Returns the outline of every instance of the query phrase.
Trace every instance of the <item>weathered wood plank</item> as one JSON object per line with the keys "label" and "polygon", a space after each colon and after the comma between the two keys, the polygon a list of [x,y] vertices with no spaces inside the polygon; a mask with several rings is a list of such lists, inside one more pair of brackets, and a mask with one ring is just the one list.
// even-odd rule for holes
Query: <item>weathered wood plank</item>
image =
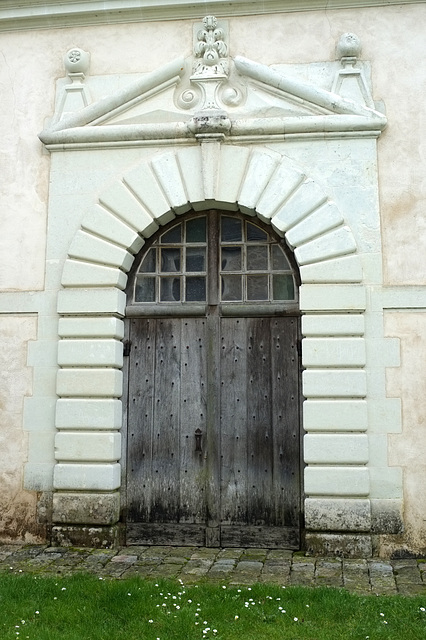
{"label": "weathered wood plank", "polygon": [[300,545],[300,536],[298,528],[265,526],[254,526],[246,525],[238,526],[226,525],[221,527],[221,547],[254,547],[275,548],[298,549]]}
{"label": "weathered wood plank", "polygon": [[128,474],[127,491],[128,509],[127,520],[132,521],[143,519],[148,520],[150,516],[152,481],[152,433],[154,417],[154,374],[156,331],[156,321],[145,319],[131,321],[131,338],[132,342],[129,365],[131,372],[129,379],[129,403],[128,416],[129,422],[128,435],[127,460]]}
{"label": "weathered wood plank", "polygon": [[203,546],[205,545],[205,527],[201,525],[192,524],[172,524],[162,523],[158,524],[152,523],[127,523],[126,541],[127,545],[144,545]]}
{"label": "weathered wood plank", "polygon": [[[206,507],[206,463],[205,459],[207,444],[207,324],[206,318],[192,318],[181,321],[181,389],[180,412],[180,506],[179,521],[187,523],[205,523],[207,518]],[[201,451],[196,451],[196,442],[195,433],[198,428],[201,432],[200,439]]]}
{"label": "weathered wood plank", "polygon": [[221,466],[221,524],[230,524],[245,523],[247,519],[247,429],[246,406],[247,346],[246,319],[222,318],[221,323],[220,350],[221,354],[220,369],[220,398]]}

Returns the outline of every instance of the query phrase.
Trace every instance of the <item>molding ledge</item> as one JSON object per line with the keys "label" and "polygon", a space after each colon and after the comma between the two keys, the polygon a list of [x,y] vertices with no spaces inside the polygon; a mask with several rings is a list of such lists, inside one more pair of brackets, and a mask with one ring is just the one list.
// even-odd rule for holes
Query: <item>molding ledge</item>
{"label": "molding ledge", "polygon": [[375,7],[387,7],[391,5],[420,4],[411,0],[264,0],[260,3],[256,0],[186,0],[115,0],[70,0],[66,2],[57,0],[2,0],[0,10],[0,31],[9,31],[33,29],[44,29],[118,23],[188,19],[196,19],[208,12],[214,13],[218,16],[223,17],[304,11]]}

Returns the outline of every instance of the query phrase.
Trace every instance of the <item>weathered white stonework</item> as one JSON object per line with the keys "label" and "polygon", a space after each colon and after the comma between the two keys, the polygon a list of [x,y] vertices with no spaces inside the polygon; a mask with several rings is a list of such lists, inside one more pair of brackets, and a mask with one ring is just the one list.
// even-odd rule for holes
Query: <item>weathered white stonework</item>
{"label": "weathered white stonework", "polygon": [[[397,383],[392,398],[387,398],[385,368],[400,366],[398,318],[384,337],[383,308],[421,307],[420,297],[382,289],[382,248],[379,208],[376,140],[387,125],[382,106],[372,98],[370,66],[361,59],[361,41],[351,33],[337,40],[337,60],[307,64],[285,64],[280,52],[274,65],[250,59],[241,37],[237,49],[228,41],[228,23],[207,18],[204,25],[183,24],[189,43],[197,32],[194,56],[185,51],[174,61],[143,67],[144,73],[121,74],[119,55],[114,68],[95,75],[100,66],[93,50],[90,67],[88,47],[65,46],[65,77],[58,81],[55,111],[39,136],[51,155],[45,289],[31,301],[3,297],[2,308],[39,313],[37,341],[28,346],[28,366],[33,367],[32,397],[25,398],[24,427],[29,433],[29,452],[25,475],[26,488],[53,494],[53,523],[72,532],[85,525],[108,528],[118,523],[127,497],[119,491],[126,444],[122,437],[123,339],[125,334],[127,273],[146,242],[158,229],[183,213],[217,208],[256,217],[283,237],[294,252],[300,275],[299,301],[302,337],[305,518],[308,545],[339,549],[344,535],[365,552],[372,551],[370,533],[390,536],[401,531],[402,501],[413,502],[413,486],[403,485],[402,468],[408,466],[401,439],[401,406]],[[391,549],[392,537],[382,540]]]}

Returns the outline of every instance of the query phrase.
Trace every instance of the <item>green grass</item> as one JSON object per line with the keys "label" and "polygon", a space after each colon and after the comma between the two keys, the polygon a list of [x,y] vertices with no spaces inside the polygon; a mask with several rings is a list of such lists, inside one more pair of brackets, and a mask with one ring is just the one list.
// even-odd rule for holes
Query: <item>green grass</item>
{"label": "green grass", "polygon": [[363,640],[399,639],[424,640],[426,636],[426,598],[394,596],[385,597],[352,595],[342,590],[324,588],[284,587],[257,584],[252,587],[227,587],[203,584],[187,586],[171,581],[150,581],[136,578],[125,580],[103,580],[90,576],[75,576],[64,579],[21,575],[0,575],[0,639],[5,640],[13,638],[39,640],[196,640],[215,638],[219,640]]}

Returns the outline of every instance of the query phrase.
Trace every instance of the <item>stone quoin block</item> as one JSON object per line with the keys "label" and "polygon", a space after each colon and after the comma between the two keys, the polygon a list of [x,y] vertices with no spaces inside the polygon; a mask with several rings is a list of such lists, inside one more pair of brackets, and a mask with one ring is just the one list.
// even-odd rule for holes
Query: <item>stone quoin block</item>
{"label": "stone quoin block", "polygon": [[52,520],[56,523],[64,523],[94,525],[108,525],[113,524],[118,521],[120,509],[120,496],[118,492],[108,493],[90,493],[77,492],[73,493],[55,493],[53,496],[53,509]]}
{"label": "stone quoin block", "polygon": [[119,488],[120,484],[120,463],[114,463],[82,464],[68,463],[60,463],[55,465],[54,474],[54,488],[58,490],[71,490],[112,491]]}
{"label": "stone quoin block", "polygon": [[331,338],[333,337],[311,338],[306,337],[303,341],[302,346],[302,365],[308,367],[363,367],[366,363],[366,355],[365,342],[363,338]]}
{"label": "stone quoin block", "polygon": [[57,376],[57,395],[61,397],[120,397],[122,394],[122,372],[116,369],[95,369],[71,368],[59,370]]}
{"label": "stone quoin block", "polygon": [[367,435],[363,434],[322,434],[309,433],[303,438],[304,461],[308,464],[366,464],[369,459],[369,444]]}
{"label": "stone quoin block", "polygon": [[87,366],[100,367],[110,367],[121,368],[123,365],[123,345],[121,341],[110,339],[89,339],[85,340],[73,339],[62,339],[58,345],[58,364],[62,367],[83,367]]}
{"label": "stone quoin block", "polygon": [[340,400],[336,399],[324,400],[307,399],[303,405],[303,427],[305,431],[355,431],[362,432],[367,430],[368,422],[367,402],[364,400],[356,400],[350,399]]}
{"label": "stone quoin block", "polygon": [[335,314],[333,315],[307,314],[302,317],[302,334],[307,337],[320,336],[363,336],[365,329],[365,323],[364,316],[360,314]]}
{"label": "stone quoin block", "polygon": [[86,429],[101,430],[105,429],[112,430],[120,429],[122,424],[122,404],[120,400],[116,399],[93,399],[59,398],[56,404],[56,427],[59,429]]}
{"label": "stone quoin block", "polygon": [[367,388],[366,375],[365,371],[357,370],[342,369],[338,370],[319,369],[317,370],[305,370],[302,375],[303,389],[303,395],[307,398],[314,397],[365,397],[367,393]]}
{"label": "stone quoin block", "polygon": [[371,527],[371,515],[370,500],[366,499],[322,498],[307,498],[305,501],[305,524],[307,529],[321,531],[369,531]]}
{"label": "stone quoin block", "polygon": [[369,477],[369,473],[366,467],[359,467],[353,466],[349,467],[327,466],[307,466],[304,472],[304,485],[306,496],[368,496],[370,488]]}
{"label": "stone quoin block", "polygon": [[56,434],[55,441],[55,456],[56,460],[61,461],[80,462],[84,461],[95,462],[114,462],[119,460],[121,456],[121,437],[119,433],[76,432],[63,431]]}
{"label": "stone quoin block", "polygon": [[59,319],[58,334],[61,338],[114,338],[121,341],[124,336],[124,324],[122,320],[115,317],[94,317],[78,318],[66,317]]}

